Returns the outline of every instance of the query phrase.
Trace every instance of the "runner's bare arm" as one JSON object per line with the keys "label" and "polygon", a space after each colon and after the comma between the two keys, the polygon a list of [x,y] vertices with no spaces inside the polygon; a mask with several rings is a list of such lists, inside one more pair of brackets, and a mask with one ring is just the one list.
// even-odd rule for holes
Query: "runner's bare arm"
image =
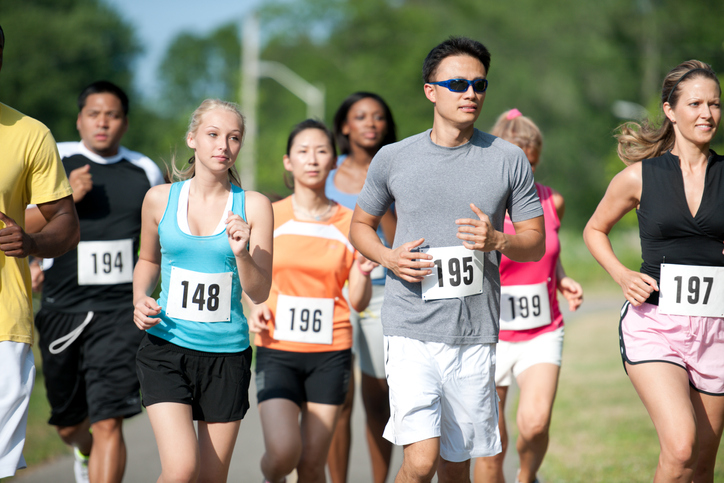
{"label": "runner's bare arm", "polygon": [[360,312],[367,308],[372,295],[372,287],[370,275],[372,270],[379,264],[368,259],[359,253],[357,253],[357,258],[350,271],[349,278],[349,292],[348,294],[350,303],[357,312]]}
{"label": "runner's bare arm", "polygon": [[513,223],[516,230],[516,235],[508,234],[495,230],[488,216],[475,205],[470,203],[471,210],[476,214],[477,218],[466,218],[455,220],[458,227],[457,237],[463,241],[463,245],[467,248],[486,252],[497,250],[512,260],[520,262],[535,261],[540,260],[545,252],[545,233],[543,216],[538,217],[523,221]]}
{"label": "runner's bare arm", "polygon": [[[236,216],[234,224],[226,227],[232,249],[235,253],[241,286],[245,294],[256,304],[264,302],[268,297],[271,286],[274,218],[270,201],[260,193],[246,191],[246,211],[248,224],[244,223],[240,217]],[[247,225],[246,230],[243,225]]]}
{"label": "runner's bare arm", "polygon": [[36,233],[28,233],[14,220],[0,211],[0,219],[5,225],[0,231],[0,248],[6,256],[15,257],[26,257],[30,255],[42,258],[53,258],[61,255],[74,248],[80,240],[79,223],[76,211],[70,195],[61,199],[38,205],[38,209],[47,224]]}
{"label": "runner's bare arm", "polygon": [[629,269],[620,262],[613,251],[608,235],[615,224],[627,213],[637,207],[640,201],[642,186],[641,163],[634,163],[616,175],[611,182],[603,198],[585,227],[583,234],[584,241],[592,255],[598,262],[621,287],[625,296],[634,306],[638,306],[646,300],[653,291],[658,289],[656,281],[647,275]]}
{"label": "runner's bare arm", "polygon": [[367,258],[382,265],[393,272],[398,277],[409,282],[420,282],[424,277],[432,272],[430,268],[434,265],[429,254],[411,250],[423,244],[424,238],[402,244],[394,249],[386,248],[377,235],[376,230],[382,217],[370,215],[356,205],[350,229],[350,241]]}
{"label": "runner's bare arm", "polygon": [[151,188],[145,196],[142,208],[142,223],[139,259],[134,269],[133,285],[134,322],[140,330],[146,330],[161,321],[153,316],[160,314],[161,308],[151,296],[157,285],[161,268],[161,255],[158,231],[158,225],[165,210],[171,185],[166,184]]}

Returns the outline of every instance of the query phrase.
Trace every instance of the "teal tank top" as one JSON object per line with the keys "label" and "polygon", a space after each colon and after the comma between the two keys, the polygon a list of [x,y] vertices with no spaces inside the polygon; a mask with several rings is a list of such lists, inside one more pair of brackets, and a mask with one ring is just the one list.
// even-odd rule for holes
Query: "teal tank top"
{"label": "teal tank top", "polygon": [[[185,182],[172,183],[166,209],[158,228],[162,259],[161,265],[162,289],[157,303],[163,308],[160,314],[161,322],[147,330],[149,334],[159,337],[178,346],[194,350],[215,353],[237,353],[249,348],[249,333],[241,302],[242,291],[235,257],[229,245],[225,231],[209,236],[193,236],[181,230],[177,217],[180,193]],[[232,210],[246,221],[245,210],[245,193],[241,188],[232,184]],[[173,312],[173,317],[166,312]]]}

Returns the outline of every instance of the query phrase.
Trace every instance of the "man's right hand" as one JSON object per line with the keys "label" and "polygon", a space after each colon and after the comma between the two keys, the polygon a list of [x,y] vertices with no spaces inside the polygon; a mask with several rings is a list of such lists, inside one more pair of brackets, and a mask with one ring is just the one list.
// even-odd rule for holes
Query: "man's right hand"
{"label": "man's right hand", "polygon": [[400,278],[410,283],[420,282],[428,275],[432,273],[431,268],[435,265],[432,261],[432,256],[426,253],[412,250],[424,244],[424,237],[415,241],[406,243],[392,250],[387,251],[384,257],[384,261],[383,265],[394,273]]}
{"label": "man's right hand", "polygon": [[24,258],[31,254],[34,245],[31,237],[11,218],[4,213],[0,211],[0,220],[3,224],[0,230],[0,250],[7,256],[11,257]]}
{"label": "man's right hand", "polygon": [[92,176],[90,172],[90,165],[87,164],[79,168],[72,170],[69,176],[69,180],[71,187],[73,190],[73,199],[75,203],[79,203],[93,187]]}

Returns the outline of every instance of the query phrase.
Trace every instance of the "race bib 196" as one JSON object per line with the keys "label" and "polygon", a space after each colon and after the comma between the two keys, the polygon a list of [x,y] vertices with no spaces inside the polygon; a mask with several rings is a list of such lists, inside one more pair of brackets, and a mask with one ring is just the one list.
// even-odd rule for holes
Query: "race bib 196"
{"label": "race bib 196", "polygon": [[166,314],[170,317],[197,322],[225,322],[230,320],[232,285],[232,272],[214,273],[204,273],[187,270],[172,266],[166,310]]}
{"label": "race bib 196", "polygon": [[664,314],[691,316],[724,317],[724,267],[718,267],[670,264],[661,264],[660,278],[659,311]]}
{"label": "race bib 196", "polygon": [[279,294],[277,302],[274,325],[274,339],[297,342],[321,344],[332,344],[333,339],[334,299],[327,298],[296,297]]}
{"label": "race bib 196", "polygon": [[130,238],[124,240],[102,241],[87,241],[78,243],[77,252],[78,285],[109,285],[131,283],[134,269],[133,258],[133,242]]}
{"label": "race bib 196", "polygon": [[543,282],[538,284],[507,286],[501,286],[501,301],[500,330],[525,330],[549,325],[551,321],[550,304],[547,283]]}
{"label": "race bib 196", "polygon": [[422,297],[425,301],[441,299],[458,298],[483,293],[483,272],[484,260],[482,251],[468,249],[463,246],[458,247],[447,247],[431,248],[424,251],[428,254],[432,255],[434,266],[431,274],[425,277],[422,282]]}

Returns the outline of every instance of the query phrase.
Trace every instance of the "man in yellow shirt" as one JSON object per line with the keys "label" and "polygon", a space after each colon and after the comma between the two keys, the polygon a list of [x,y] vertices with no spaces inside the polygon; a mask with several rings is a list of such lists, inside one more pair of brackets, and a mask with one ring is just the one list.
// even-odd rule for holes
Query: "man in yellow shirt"
{"label": "man in yellow shirt", "polygon": [[[56,257],[75,247],[79,240],[79,223],[71,195],[72,191],[62,166],[53,136],[43,124],[0,102],[0,154],[3,160],[3,174],[0,178],[0,366],[2,370],[0,377],[0,479],[14,475],[16,470],[26,466],[22,455],[29,399],[35,376],[34,360],[31,348],[33,341],[33,317],[30,274],[27,259],[29,255],[40,257]],[[38,206],[47,223],[40,232],[31,235],[25,232],[24,210],[31,203]],[[5,41],[4,32],[0,26],[0,69]]]}

